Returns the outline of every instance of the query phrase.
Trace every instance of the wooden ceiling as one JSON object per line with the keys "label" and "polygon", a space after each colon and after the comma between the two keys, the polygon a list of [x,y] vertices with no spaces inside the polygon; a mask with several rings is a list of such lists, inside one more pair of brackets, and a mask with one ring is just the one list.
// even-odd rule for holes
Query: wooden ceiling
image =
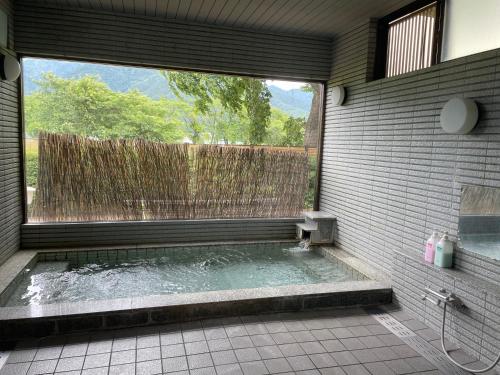
{"label": "wooden ceiling", "polygon": [[235,27],[268,32],[274,32],[326,37],[331,38],[344,32],[373,17],[382,17],[413,1],[411,0],[39,0],[40,2],[51,5],[120,12],[138,15],[153,16],[212,25]]}

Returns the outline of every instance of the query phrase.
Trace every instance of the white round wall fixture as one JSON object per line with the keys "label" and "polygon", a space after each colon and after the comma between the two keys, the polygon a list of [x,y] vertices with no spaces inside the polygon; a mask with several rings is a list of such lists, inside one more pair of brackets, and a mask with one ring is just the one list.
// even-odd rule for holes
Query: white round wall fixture
{"label": "white round wall fixture", "polygon": [[331,93],[330,91],[331,97],[331,104],[335,106],[339,106],[342,105],[345,99],[345,88],[342,86],[335,86],[331,88]]}
{"label": "white round wall fixture", "polygon": [[467,134],[473,130],[477,123],[478,119],[478,108],[476,103],[472,99],[466,98],[460,98],[456,97],[451,99],[446,103],[441,111],[440,118],[440,123],[442,128],[446,133],[453,134]]}
{"label": "white round wall fixture", "polygon": [[5,55],[1,54],[0,57],[0,77],[2,80],[13,81],[17,80],[21,72],[21,67],[17,59],[9,55]]}

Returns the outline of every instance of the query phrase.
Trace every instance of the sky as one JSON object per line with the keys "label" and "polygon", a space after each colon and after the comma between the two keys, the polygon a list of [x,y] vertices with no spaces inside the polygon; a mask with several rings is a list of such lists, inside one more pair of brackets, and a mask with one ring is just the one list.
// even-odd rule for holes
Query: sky
{"label": "sky", "polygon": [[276,86],[284,90],[289,91],[287,90],[297,89],[301,88],[304,84],[304,82],[285,81],[277,80],[267,80],[266,82],[269,86],[271,85]]}

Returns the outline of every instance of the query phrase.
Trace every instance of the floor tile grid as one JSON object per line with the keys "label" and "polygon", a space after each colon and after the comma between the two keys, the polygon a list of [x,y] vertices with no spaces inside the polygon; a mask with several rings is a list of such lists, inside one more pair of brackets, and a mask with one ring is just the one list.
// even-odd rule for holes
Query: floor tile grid
{"label": "floor tile grid", "polygon": [[[347,370],[354,370],[353,366],[359,364],[359,360],[348,351],[344,344],[350,345],[349,350],[358,350],[367,349],[361,338],[381,336],[386,340],[375,340],[377,347],[389,347],[393,344],[400,344],[369,316],[358,311],[356,316],[352,316],[352,311],[332,317],[331,311],[327,317],[323,317],[318,313],[301,315],[297,314],[291,316],[296,319],[290,320],[290,316],[281,317],[279,315],[255,317],[243,317],[220,321],[206,321],[186,324],[180,327],[184,351],[186,351],[186,344],[204,342],[208,342],[206,332],[211,332],[209,338],[222,340],[226,336],[231,344],[232,350],[236,350],[259,347],[251,337],[261,335],[269,335],[277,346],[281,345],[283,349],[291,343],[298,344],[303,352],[289,353],[289,358],[281,352],[282,358],[286,358],[288,365],[297,371],[306,370],[322,370],[317,364],[321,359],[320,353],[328,353],[328,349],[324,345],[333,342],[327,340],[337,340],[338,347],[330,347],[330,353],[344,353],[339,356],[341,365],[352,366]],[[156,332],[149,335],[137,336],[137,350],[156,347],[160,348],[162,334],[179,334],[179,326],[171,326],[160,329],[156,328]],[[260,359],[254,363],[241,361],[245,375],[252,375],[260,371],[271,372],[277,370],[273,367],[278,361],[270,361],[275,358],[263,359],[259,352]],[[111,344],[91,340],[89,344],[91,351],[85,353],[85,364],[87,355],[95,355],[103,351],[111,350]],[[208,350],[209,358],[206,356],[208,367],[214,368],[214,357],[212,353],[218,350]],[[140,358],[135,357],[137,373],[146,372],[140,364]],[[163,366],[163,362],[158,359],[152,359],[159,362],[163,373],[169,373],[170,369]],[[297,339],[297,334],[293,335],[294,332],[310,333],[313,337],[306,335],[301,339]],[[378,362],[396,360],[390,356],[378,357]],[[192,365],[190,371],[200,373],[198,365]],[[107,365],[112,373],[113,364],[109,361]],[[63,369],[70,369],[78,365],[73,363],[73,367],[68,365]],[[195,356],[203,353],[192,352],[191,356]],[[148,333],[140,329],[136,333]],[[152,358],[144,357],[145,361],[150,361]],[[119,334],[115,341],[122,339]],[[359,372],[361,367],[357,366],[356,371]],[[370,358],[364,358],[368,364]],[[56,371],[62,369],[62,367],[56,367]],[[282,361],[282,368],[287,368]],[[74,358],[68,362],[76,362]],[[103,334],[109,336],[110,332]],[[40,350],[45,350],[44,346]],[[300,366],[297,358],[301,362]],[[62,354],[63,346],[60,351]],[[65,363],[64,359],[61,363]]]}
{"label": "floor tile grid", "polygon": [[[88,343],[80,354],[84,355],[68,357],[63,356],[63,348],[66,338],[57,337],[40,341],[43,345],[30,350],[29,345],[22,345],[27,347],[21,350],[21,355],[16,355],[17,351],[12,352],[7,361],[8,365],[1,370],[7,373],[31,374],[39,372],[46,372],[51,373],[65,367],[71,367],[70,365],[83,368],[83,359],[87,352]],[[29,355],[31,358],[31,362],[19,362],[22,358],[22,355]]]}
{"label": "floor tile grid", "polygon": [[[272,327],[272,330],[271,328],[267,331],[276,332],[286,332],[287,330],[283,327],[283,323],[285,324],[291,322],[275,322],[273,323],[269,323],[268,322],[267,327]],[[246,334],[243,329],[239,329],[240,331],[239,337],[240,336],[242,336]],[[232,335],[228,333],[228,336],[237,336],[239,335],[235,334]],[[353,322],[352,324],[357,324],[357,322]],[[375,323],[372,321],[368,322],[371,323]],[[305,329],[303,328],[298,328],[301,329]],[[352,336],[352,333],[349,335]],[[234,329],[230,331],[234,331]],[[237,326],[236,329],[238,330]],[[311,354],[313,353],[308,353]]]}

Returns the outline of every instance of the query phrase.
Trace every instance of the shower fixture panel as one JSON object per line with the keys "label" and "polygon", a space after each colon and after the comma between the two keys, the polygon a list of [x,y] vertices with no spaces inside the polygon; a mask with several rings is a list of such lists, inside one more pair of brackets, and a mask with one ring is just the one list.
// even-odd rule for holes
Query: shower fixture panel
{"label": "shower fixture panel", "polygon": [[[421,298],[430,302],[438,306],[442,306],[443,310],[441,330],[441,348],[447,359],[452,363],[461,369],[474,374],[487,372],[493,369],[500,361],[500,352],[496,359],[488,366],[481,369],[471,369],[459,363],[450,356],[445,345],[445,328],[447,309],[448,305],[458,311],[465,309],[466,307],[460,299],[455,294],[448,292],[443,288],[437,292],[428,287],[424,289],[424,293]],[[433,296],[434,298],[430,297],[429,294]]]}

